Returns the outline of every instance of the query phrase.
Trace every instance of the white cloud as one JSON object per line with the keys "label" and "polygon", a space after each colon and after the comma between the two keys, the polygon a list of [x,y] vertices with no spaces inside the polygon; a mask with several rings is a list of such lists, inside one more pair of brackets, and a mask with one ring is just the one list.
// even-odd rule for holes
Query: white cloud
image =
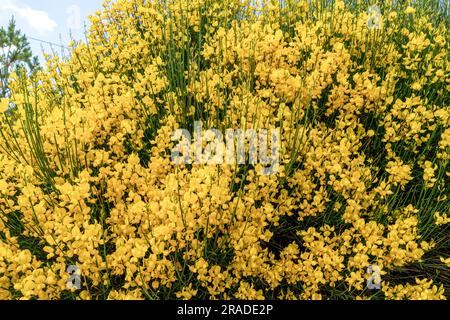
{"label": "white cloud", "polygon": [[57,27],[57,23],[49,17],[46,11],[32,9],[28,6],[20,6],[16,4],[14,0],[2,0],[3,3],[0,6],[0,10],[10,10],[19,17],[25,20],[31,28],[37,31],[38,33],[43,34],[47,32],[51,32]]}

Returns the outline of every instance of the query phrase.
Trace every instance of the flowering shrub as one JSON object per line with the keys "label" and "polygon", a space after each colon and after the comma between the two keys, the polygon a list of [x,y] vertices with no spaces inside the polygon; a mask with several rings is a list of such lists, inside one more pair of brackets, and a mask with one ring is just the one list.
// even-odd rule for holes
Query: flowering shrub
{"label": "flowering shrub", "polygon": [[[164,1],[122,0],[104,2],[104,9],[92,17],[86,43],[74,43],[69,59],[48,55],[46,68],[30,78],[18,72],[11,77],[12,96],[1,100],[0,143],[0,299],[443,299],[450,296],[450,168],[450,81],[448,12],[433,1],[428,4],[384,1],[376,25],[365,1],[334,1],[326,5],[310,0],[262,1],[169,0]],[[281,129],[280,165],[277,173],[262,176],[260,164],[176,164],[171,161],[172,133],[178,128],[192,129],[195,120],[225,132],[226,128]],[[379,290],[366,285],[373,275],[367,269],[376,265]],[[77,266],[80,287],[74,286],[67,266]]]}

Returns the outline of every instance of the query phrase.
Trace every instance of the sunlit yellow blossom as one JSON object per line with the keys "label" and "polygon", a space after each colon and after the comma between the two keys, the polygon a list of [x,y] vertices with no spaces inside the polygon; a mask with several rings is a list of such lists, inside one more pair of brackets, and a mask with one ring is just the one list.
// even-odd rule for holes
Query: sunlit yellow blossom
{"label": "sunlit yellow blossom", "polygon": [[[306,0],[290,1],[194,0],[158,1],[120,0],[105,2],[104,8],[91,16],[85,42],[71,43],[70,54],[64,58],[48,54],[43,68],[30,75],[13,72],[8,80],[8,97],[0,99],[0,299],[233,299],[448,299],[448,251],[449,234],[450,88],[448,56],[448,16],[417,0],[413,5],[384,2],[381,15],[365,1],[336,1],[332,4]],[[236,158],[226,163],[201,163],[213,156],[206,151],[219,150],[230,139],[225,153]],[[182,151],[175,138],[179,128],[186,141],[186,163],[174,163],[174,150]],[[280,134],[269,146],[279,144],[279,150],[264,147],[264,130],[278,130]],[[275,172],[264,174],[268,157],[278,159]],[[374,292],[368,285],[373,280],[382,286]],[[207,141],[213,131],[219,141]]]}
{"label": "sunlit yellow blossom", "polygon": [[4,112],[8,110],[9,106],[9,100],[6,98],[0,98],[0,112]]}

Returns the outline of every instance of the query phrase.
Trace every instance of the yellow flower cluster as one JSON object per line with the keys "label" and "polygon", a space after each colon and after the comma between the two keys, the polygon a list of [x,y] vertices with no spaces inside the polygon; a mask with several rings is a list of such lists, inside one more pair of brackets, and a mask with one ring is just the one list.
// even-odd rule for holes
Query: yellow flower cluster
{"label": "yellow flower cluster", "polygon": [[[450,296],[448,277],[414,279],[408,284],[394,276],[401,267],[421,270],[433,252],[445,252],[449,247],[450,75],[448,25],[410,6],[401,8],[386,5],[379,30],[367,27],[367,11],[360,2],[352,9],[339,0],[333,6],[317,11],[308,0],[262,1],[256,8],[250,0],[175,0],[171,1],[107,0],[103,10],[92,16],[87,43],[75,43],[68,61],[49,55],[46,67],[31,78],[17,73],[11,76],[11,97],[0,101],[0,299],[162,299],[167,298],[190,299],[327,299],[331,298],[442,299]],[[191,129],[198,119],[210,128],[281,129],[280,170],[274,175],[260,175],[260,165],[176,165],[171,161],[172,133],[179,128]],[[67,266],[79,267],[81,288],[68,289]],[[377,266],[381,289],[373,291],[367,287],[370,266]],[[450,272],[448,259],[441,258],[442,274]]]}
{"label": "yellow flower cluster", "polygon": [[443,286],[437,287],[435,284],[434,286],[432,280],[428,281],[425,279],[422,280],[416,279],[416,284],[398,285],[389,289],[385,293],[387,299],[402,300],[402,299],[417,300],[438,300],[445,299]]}

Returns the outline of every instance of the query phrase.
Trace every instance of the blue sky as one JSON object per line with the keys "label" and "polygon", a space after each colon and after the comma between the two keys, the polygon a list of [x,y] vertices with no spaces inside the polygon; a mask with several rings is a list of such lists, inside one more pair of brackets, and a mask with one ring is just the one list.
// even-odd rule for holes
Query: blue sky
{"label": "blue sky", "polygon": [[[84,25],[89,23],[87,17],[102,8],[103,0],[4,0],[0,0],[0,26],[6,26],[13,15],[17,23],[16,24],[21,31],[27,35],[34,54],[42,60],[42,47],[46,52],[50,52],[51,48],[50,44],[34,40],[37,39],[53,43],[67,45],[70,41],[70,33],[77,40],[84,38]],[[56,46],[53,46],[55,50],[62,50]]]}

